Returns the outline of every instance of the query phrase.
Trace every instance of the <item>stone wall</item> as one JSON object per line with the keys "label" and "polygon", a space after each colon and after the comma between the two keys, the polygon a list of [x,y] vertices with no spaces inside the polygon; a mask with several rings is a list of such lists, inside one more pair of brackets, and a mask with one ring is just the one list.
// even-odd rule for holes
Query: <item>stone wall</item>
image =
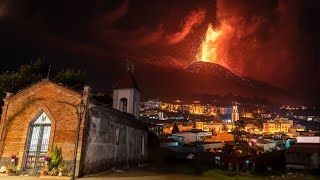
{"label": "stone wall", "polygon": [[88,129],[86,137],[87,137],[84,141],[84,162],[82,171],[84,175],[106,171],[115,168],[121,168],[130,166],[138,163],[147,160],[147,126],[130,114],[122,113],[112,108],[96,104],[90,104],[88,112]]}

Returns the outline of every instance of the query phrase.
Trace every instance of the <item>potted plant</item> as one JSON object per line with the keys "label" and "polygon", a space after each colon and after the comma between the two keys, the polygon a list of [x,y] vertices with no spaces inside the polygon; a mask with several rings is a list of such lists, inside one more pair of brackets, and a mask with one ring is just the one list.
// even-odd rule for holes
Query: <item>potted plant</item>
{"label": "potted plant", "polygon": [[49,174],[52,175],[58,175],[59,171],[59,164],[61,167],[60,163],[61,164],[63,159],[62,156],[61,149],[60,151],[56,145],[52,150],[52,151],[49,157],[50,157],[50,162],[49,160],[48,166]]}
{"label": "potted plant", "polygon": [[11,155],[11,161],[13,164],[16,160],[17,156],[15,155]]}
{"label": "potted plant", "polygon": [[62,176],[63,172],[63,167],[64,169],[63,164],[63,162],[61,162],[58,167],[59,174],[57,175]]}
{"label": "potted plant", "polygon": [[40,175],[43,176],[47,175],[47,170],[43,169],[40,171]]}
{"label": "potted plant", "polygon": [[10,167],[6,167],[6,172],[8,175],[11,171],[11,168]]}

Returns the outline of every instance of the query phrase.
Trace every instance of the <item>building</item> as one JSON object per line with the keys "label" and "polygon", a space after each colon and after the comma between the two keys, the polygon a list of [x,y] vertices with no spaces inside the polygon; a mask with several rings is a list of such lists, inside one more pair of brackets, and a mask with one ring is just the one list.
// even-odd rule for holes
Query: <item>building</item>
{"label": "building", "polygon": [[213,134],[212,138],[213,142],[223,142],[230,141],[234,141],[234,137],[231,133],[225,132],[223,132],[221,133],[214,136]]}
{"label": "building", "polygon": [[272,134],[277,133],[286,133],[290,132],[290,128],[294,127],[293,126],[293,120],[290,120],[286,118],[276,118],[272,120],[268,120],[266,123],[263,123],[263,129],[264,133],[268,133]]}
{"label": "building", "polygon": [[234,123],[239,120],[239,113],[237,105],[235,105],[234,107],[233,105],[232,112],[232,120],[231,118],[232,122],[233,123]]}
{"label": "building", "polygon": [[232,130],[234,127],[235,126],[231,123],[225,123],[221,122],[213,123],[199,122],[195,122],[195,128],[199,130],[206,131],[208,131],[217,133],[228,132],[232,131]]}
{"label": "building", "polygon": [[304,126],[298,125],[298,126],[290,128],[290,133],[289,134],[293,137],[295,137],[300,136],[301,132],[302,132],[306,131],[306,127]]}
{"label": "building", "polygon": [[246,132],[250,132],[252,134],[260,132],[259,131],[259,129],[255,124],[249,123],[247,125],[246,123],[245,130]]}
{"label": "building", "polygon": [[218,107],[217,109],[219,110],[217,110],[219,114],[226,115],[227,114],[231,115],[233,111],[233,107]]}
{"label": "building", "polygon": [[255,146],[260,147],[263,151],[264,152],[271,152],[277,150],[282,150],[286,148],[286,140],[271,140],[267,141],[264,141],[255,143]]}
{"label": "building", "polygon": [[140,99],[140,91],[135,80],[134,79],[132,73],[128,72],[127,72],[117,84],[113,87],[114,91],[113,96],[113,108],[120,110],[121,112],[125,112],[131,114],[133,114],[138,120],[140,115],[139,111]]}
{"label": "building", "polygon": [[248,118],[254,118],[254,117],[253,113],[247,112],[242,112],[241,115],[241,117]]}
{"label": "building", "polygon": [[140,104],[140,111],[155,110],[161,110],[162,106],[162,102],[158,100],[148,100],[150,101],[142,102]]}
{"label": "building", "polygon": [[[132,115],[107,106],[91,98],[90,88],[86,85],[82,92],[78,92],[47,80],[43,80],[20,91],[15,95],[8,93],[4,101],[3,111],[0,124],[0,166],[7,166],[12,167],[10,160],[10,155],[16,155],[17,159],[14,165],[20,170],[29,173],[36,174],[45,167],[44,157],[49,155],[54,146],[58,146],[61,149],[65,171],[70,170],[73,165],[73,158],[77,133],[77,126],[79,119],[76,107],[79,103],[83,102],[85,108],[83,113],[80,117],[81,121],[79,132],[79,142],[77,150],[76,173],[75,175],[78,176],[105,171],[113,167],[128,164],[133,164],[147,159],[147,126]],[[138,96],[128,96],[127,103],[136,104],[131,98]],[[114,91],[121,91],[121,88]]]}
{"label": "building", "polygon": [[140,117],[141,119],[150,120],[164,120],[164,113],[162,111],[154,110],[148,110],[146,111],[140,112]]}
{"label": "building", "polygon": [[149,132],[154,133],[159,139],[163,138],[163,127],[162,125],[152,124],[148,124],[148,128]]}
{"label": "building", "polygon": [[197,131],[198,130],[194,131],[193,130],[191,131],[187,131],[181,132],[174,134],[172,134],[171,138],[172,138],[179,142],[184,144],[188,144],[192,142],[202,142],[205,140],[201,137],[205,137],[212,136],[212,134],[211,132]]}
{"label": "building", "polygon": [[320,166],[320,137],[318,136],[306,136],[308,137],[303,136],[299,136],[298,138],[297,136],[297,143],[293,145],[288,150],[287,148],[285,156],[286,160],[286,168],[291,169],[315,169],[319,170]]}

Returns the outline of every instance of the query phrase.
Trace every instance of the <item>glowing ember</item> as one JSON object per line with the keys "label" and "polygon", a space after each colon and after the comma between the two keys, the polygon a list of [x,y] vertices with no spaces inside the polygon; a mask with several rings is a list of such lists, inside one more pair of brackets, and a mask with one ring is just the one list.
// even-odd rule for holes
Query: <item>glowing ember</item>
{"label": "glowing ember", "polygon": [[206,34],[205,40],[203,41],[197,58],[199,61],[210,62],[216,62],[217,55],[216,48],[216,41],[219,36],[220,36],[221,32],[222,31],[214,31],[212,26],[213,25],[209,24]]}

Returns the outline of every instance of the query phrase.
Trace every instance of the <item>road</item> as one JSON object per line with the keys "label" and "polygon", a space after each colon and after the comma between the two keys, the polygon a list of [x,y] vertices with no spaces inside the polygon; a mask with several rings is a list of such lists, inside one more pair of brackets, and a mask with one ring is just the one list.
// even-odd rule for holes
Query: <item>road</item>
{"label": "road", "polygon": [[[192,179],[199,180],[206,180],[206,178],[195,177],[191,176],[175,175],[161,175],[157,176],[145,176],[125,177],[91,177],[79,178],[79,180],[194,180]],[[65,180],[69,178],[50,177],[46,178],[41,178],[34,176],[0,176],[0,180]]]}

